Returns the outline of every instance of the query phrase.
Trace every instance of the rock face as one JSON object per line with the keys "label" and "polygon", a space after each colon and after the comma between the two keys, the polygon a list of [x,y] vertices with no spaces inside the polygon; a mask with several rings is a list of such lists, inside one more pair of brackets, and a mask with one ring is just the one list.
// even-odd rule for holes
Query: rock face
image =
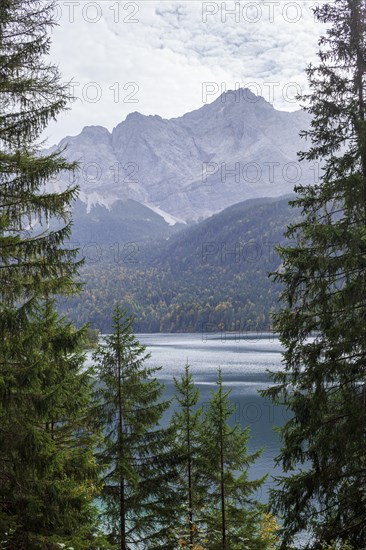
{"label": "rock face", "polygon": [[301,183],[314,183],[315,172],[314,167],[297,161],[297,152],[307,147],[307,143],[299,137],[299,132],[309,127],[310,116],[303,111],[289,112],[277,110],[262,98],[254,95],[247,89],[241,89],[234,92],[227,92],[213,102],[181,117],[167,120],[157,116],[146,116],[133,112],[111,132],[100,126],[85,127],[78,136],[64,138],[59,145],[68,146],[65,156],[73,160],[79,160],[82,168],[77,178],[80,188],[80,198],[87,206],[88,211],[95,205],[103,205],[109,208],[117,201],[131,199],[150,207],[171,222],[175,217],[179,221],[189,221],[207,217],[237,202],[256,197],[273,197],[292,192],[294,185]]}

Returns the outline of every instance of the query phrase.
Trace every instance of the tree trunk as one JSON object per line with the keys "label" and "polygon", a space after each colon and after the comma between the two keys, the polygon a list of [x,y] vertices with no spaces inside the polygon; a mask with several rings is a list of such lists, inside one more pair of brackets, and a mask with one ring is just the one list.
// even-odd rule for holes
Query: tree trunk
{"label": "tree trunk", "polygon": [[221,503],[222,537],[222,549],[227,550],[226,529],[226,518],[225,495],[224,470],[224,456],[223,441],[223,437],[222,400],[222,387],[220,387],[220,485]]}
{"label": "tree trunk", "polygon": [[190,548],[193,548],[194,539],[193,530],[193,501],[192,472],[192,467],[191,444],[191,439],[190,416],[190,410],[188,402],[189,396],[189,390],[187,386],[187,397],[186,395],[187,403],[186,413],[187,415],[187,444],[188,462],[187,466],[188,474],[188,489],[189,523],[189,536]]}
{"label": "tree trunk", "polygon": [[[123,458],[123,416],[122,383],[122,369],[121,360],[120,337],[119,328],[117,334],[118,348],[117,352],[118,372],[118,410],[119,418],[118,433],[119,455],[119,463]],[[126,526],[125,493],[125,480],[120,471],[120,484],[119,488],[120,492],[120,500],[119,504],[120,512],[120,550],[127,550],[126,533]]]}

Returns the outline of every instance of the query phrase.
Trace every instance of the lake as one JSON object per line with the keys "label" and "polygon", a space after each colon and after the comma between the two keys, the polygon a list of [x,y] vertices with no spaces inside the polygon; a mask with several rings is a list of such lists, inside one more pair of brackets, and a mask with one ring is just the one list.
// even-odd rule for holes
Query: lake
{"label": "lake", "polygon": [[250,452],[263,447],[263,453],[250,470],[250,477],[255,478],[270,474],[257,496],[263,502],[267,502],[268,488],[274,484],[271,476],[281,471],[275,468],[274,460],[280,449],[279,435],[273,429],[275,425],[280,426],[287,420],[289,414],[286,408],[273,405],[271,401],[263,398],[258,394],[258,390],[267,388],[271,383],[266,370],[276,371],[281,368],[281,346],[277,337],[270,333],[259,335],[255,333],[246,335],[208,334],[158,334],[137,334],[139,341],[147,346],[147,350],[151,353],[149,365],[162,367],[158,377],[166,386],[166,397],[171,398],[174,392],[173,377],[180,377],[188,360],[192,374],[201,394],[201,404],[207,403],[210,397],[210,392],[216,388],[217,370],[222,367],[224,384],[231,392],[231,399],[237,408],[232,420],[239,421],[243,427],[249,426],[251,430]]}
{"label": "lake", "polygon": [[[264,334],[231,335],[223,334],[137,334],[138,340],[146,346],[151,355],[148,365],[162,367],[157,378],[166,385],[165,398],[171,398],[174,393],[173,377],[179,377],[183,374],[186,361],[190,364],[192,374],[201,394],[200,404],[208,403],[210,392],[216,389],[217,370],[221,366],[225,388],[231,389],[231,399],[237,409],[231,421],[239,421],[243,427],[249,426],[251,431],[249,450],[253,452],[263,447],[263,454],[250,469],[249,477],[253,479],[269,474],[261,489],[257,492],[256,497],[263,503],[268,502],[268,490],[274,483],[272,476],[281,473],[281,469],[275,466],[274,458],[279,454],[281,443],[278,435],[274,430],[274,426],[282,426],[290,416],[286,408],[281,406],[276,406],[270,401],[263,398],[258,394],[258,390],[264,389],[272,385],[266,370],[277,371],[281,368],[281,345],[277,337],[270,333]],[[305,532],[296,537],[297,547],[300,548],[310,539]],[[171,411],[165,415],[163,422],[167,424]],[[87,353],[89,365],[91,353]]]}

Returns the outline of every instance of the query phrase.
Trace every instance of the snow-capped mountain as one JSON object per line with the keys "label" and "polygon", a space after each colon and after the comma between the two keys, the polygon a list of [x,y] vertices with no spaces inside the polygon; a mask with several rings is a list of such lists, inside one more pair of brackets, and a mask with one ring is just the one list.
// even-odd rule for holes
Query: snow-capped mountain
{"label": "snow-capped mountain", "polygon": [[102,205],[109,208],[118,201],[133,200],[146,206],[165,219],[168,224],[205,218],[235,203],[255,197],[275,197],[291,192],[297,183],[313,183],[315,175],[314,166],[304,163],[298,163],[297,152],[308,146],[299,136],[299,132],[309,127],[310,120],[309,115],[302,111],[291,112],[279,111],[261,97],[255,96],[247,88],[233,92],[227,92],[213,102],[183,116],[167,120],[157,116],[146,116],[136,112],[132,113],[111,132],[100,126],[87,126],[77,136],[64,138],[58,146],[68,146],[64,154],[68,159],[80,161],[81,168],[76,181],[80,186],[80,199],[90,211],[94,205]]}

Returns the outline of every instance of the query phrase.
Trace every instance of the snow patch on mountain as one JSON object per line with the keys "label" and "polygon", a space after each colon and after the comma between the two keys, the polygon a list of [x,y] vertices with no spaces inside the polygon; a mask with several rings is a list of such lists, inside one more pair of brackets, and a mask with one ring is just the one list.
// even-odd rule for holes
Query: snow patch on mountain
{"label": "snow patch on mountain", "polygon": [[97,192],[93,192],[88,194],[80,190],[78,197],[81,201],[85,203],[87,207],[87,213],[89,214],[92,208],[96,206],[102,206],[109,210],[110,210],[113,203],[119,200],[112,196],[103,196]]}
{"label": "snow patch on mountain", "polygon": [[146,206],[154,212],[162,217],[168,224],[168,225],[173,226],[177,224],[178,223],[182,224],[186,224],[186,221],[185,221],[174,216],[160,209],[160,208],[150,204],[145,203],[145,207]]}

